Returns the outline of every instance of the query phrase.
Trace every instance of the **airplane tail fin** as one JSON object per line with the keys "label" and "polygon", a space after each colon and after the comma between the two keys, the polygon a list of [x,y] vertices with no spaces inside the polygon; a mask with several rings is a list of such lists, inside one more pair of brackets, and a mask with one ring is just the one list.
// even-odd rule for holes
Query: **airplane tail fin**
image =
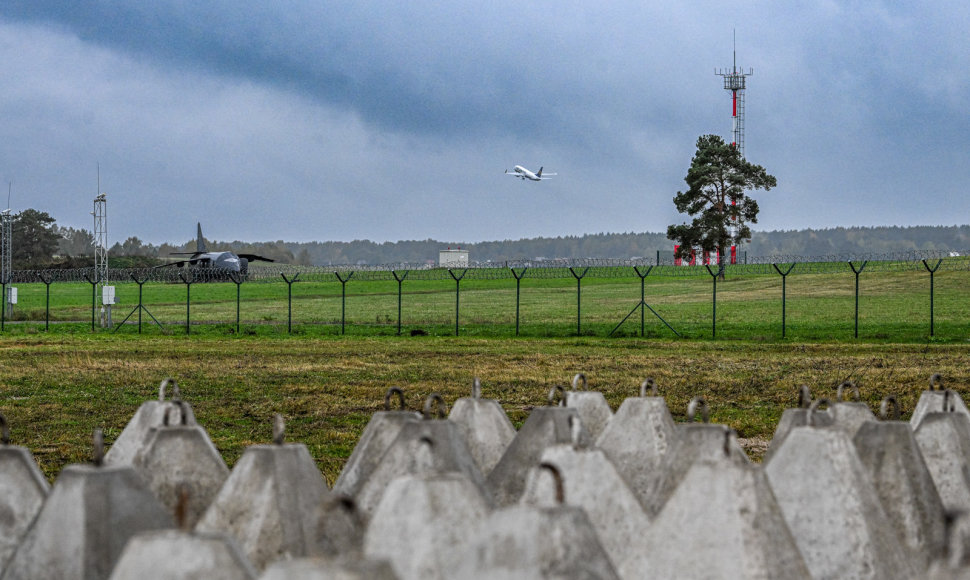
{"label": "airplane tail fin", "polygon": [[540,167],[540,168],[536,174],[536,176],[541,178],[543,169],[543,167]]}
{"label": "airplane tail fin", "polygon": [[201,228],[200,221],[197,225],[197,252],[202,253],[207,252],[206,247]]}

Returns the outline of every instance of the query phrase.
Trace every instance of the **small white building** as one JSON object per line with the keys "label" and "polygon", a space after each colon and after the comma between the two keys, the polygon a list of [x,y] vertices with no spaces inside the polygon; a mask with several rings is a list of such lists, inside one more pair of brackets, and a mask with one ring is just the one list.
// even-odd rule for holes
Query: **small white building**
{"label": "small white building", "polygon": [[469,263],[469,252],[466,250],[448,248],[448,249],[439,251],[439,258],[438,263],[439,267],[447,268],[464,267],[468,267]]}

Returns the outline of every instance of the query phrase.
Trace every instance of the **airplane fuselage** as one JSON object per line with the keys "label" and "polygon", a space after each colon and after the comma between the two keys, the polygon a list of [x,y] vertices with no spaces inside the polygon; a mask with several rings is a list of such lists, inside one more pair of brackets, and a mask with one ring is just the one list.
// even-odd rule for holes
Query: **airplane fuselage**
{"label": "airplane fuselage", "polygon": [[506,170],[506,173],[524,180],[527,179],[534,181],[540,181],[547,178],[542,177],[543,168],[540,168],[538,172],[534,173],[520,165],[515,165],[511,173]]}

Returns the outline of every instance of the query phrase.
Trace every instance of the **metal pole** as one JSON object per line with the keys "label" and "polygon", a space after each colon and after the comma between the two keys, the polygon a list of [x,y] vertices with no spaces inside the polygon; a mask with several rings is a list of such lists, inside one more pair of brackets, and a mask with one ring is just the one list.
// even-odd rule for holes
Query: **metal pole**
{"label": "metal pole", "polygon": [[0,282],[0,286],[2,286],[2,298],[0,302],[0,332],[4,331],[5,323],[5,308],[7,300],[7,282],[5,281]]}
{"label": "metal pole", "polygon": [[931,269],[924,258],[922,262],[925,268],[930,273],[930,337],[934,337],[934,274],[940,266],[943,259],[939,259],[936,265]]}
{"label": "metal pole", "polygon": [[582,274],[577,274],[576,270],[572,267],[568,269],[576,279],[577,283],[577,335],[581,335],[581,279],[585,276],[589,269],[589,267],[584,268]]}
{"label": "metal pole", "polygon": [[92,286],[92,305],[91,324],[91,328],[92,332],[95,331],[96,311],[96,294],[97,278],[93,279],[85,273],[83,276]]}
{"label": "metal pole", "polygon": [[712,340],[716,338],[716,293],[717,279],[718,273],[712,271],[709,265],[705,264],[705,267],[710,275],[712,276],[713,282],[712,312]]}
{"label": "metal pole", "polygon": [[462,270],[461,276],[456,276],[452,269],[448,269],[449,274],[451,275],[456,282],[456,307],[455,330],[455,336],[459,336],[459,313],[460,315],[459,307],[460,285],[461,280],[467,272],[467,269]]}
{"label": "metal pole", "polygon": [[142,330],[142,311],[143,303],[142,296],[143,298],[142,290],[144,282],[138,282],[139,290],[139,295],[138,318],[138,333],[141,334]]}
{"label": "metal pole", "polygon": [[514,268],[509,268],[516,281],[516,315],[515,332],[516,336],[519,336],[520,326],[520,283],[525,274],[528,269],[526,266],[520,273],[516,273]]}
{"label": "metal pole", "polygon": [[786,338],[786,283],[787,275],[791,272],[795,265],[793,262],[786,271],[782,272],[780,268],[775,264],[771,264],[774,268],[782,277],[782,330],[782,338]]}
{"label": "metal pole", "polygon": [[285,274],[281,272],[281,276],[287,284],[288,288],[288,325],[287,323],[288,334],[292,334],[292,284],[297,281],[298,281],[299,273],[294,276],[292,280],[288,278]]}
{"label": "metal pole", "polygon": [[857,270],[854,264],[850,260],[848,263],[855,275],[855,330],[854,337],[858,339],[859,315],[859,280],[861,272],[863,271],[869,260],[864,260],[861,266]]}
{"label": "metal pole", "polygon": [[398,310],[397,331],[397,335],[400,335],[402,331],[402,288],[403,282],[407,277],[409,273],[409,270],[405,270],[403,276],[398,275],[397,271],[392,270],[393,275],[398,284]]}
{"label": "metal pole", "polygon": [[190,274],[190,276],[193,280],[188,279],[181,271],[178,276],[186,285],[187,292],[186,295],[186,334],[189,335],[190,333],[190,288],[191,284],[194,280],[194,274]]}
{"label": "metal pole", "polygon": [[345,334],[345,311],[346,289],[346,282],[350,280],[353,276],[354,272],[350,272],[346,279],[342,278],[339,272],[335,271],[334,273],[337,278],[342,284],[342,305],[341,328],[341,334]]}

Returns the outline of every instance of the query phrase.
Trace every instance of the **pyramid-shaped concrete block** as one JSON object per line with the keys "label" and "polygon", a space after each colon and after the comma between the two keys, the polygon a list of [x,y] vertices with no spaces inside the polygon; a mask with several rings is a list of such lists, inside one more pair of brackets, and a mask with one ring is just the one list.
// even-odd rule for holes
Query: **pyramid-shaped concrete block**
{"label": "pyramid-shaped concrete block", "polygon": [[515,436],[515,428],[497,400],[481,399],[481,386],[477,377],[473,384],[472,396],[458,399],[451,408],[449,419],[461,427],[473,458],[483,474],[488,474],[497,463]]}
{"label": "pyramid-shaped concrete block", "polygon": [[[702,460],[726,464],[746,457],[732,430],[725,425],[709,424],[708,409],[703,397],[694,397],[688,407],[688,422],[678,426],[676,435],[654,474],[652,482],[647,482],[641,501],[648,515],[655,518],[695,462]],[[703,423],[693,423],[696,412],[702,413]]]}
{"label": "pyramid-shaped concrete block", "polygon": [[274,563],[260,576],[258,580],[399,580],[389,562],[358,558],[302,558]]}
{"label": "pyramid-shaped concrete block", "polygon": [[929,389],[922,392],[910,420],[911,426],[915,430],[928,412],[941,412],[945,410],[961,413],[970,417],[970,412],[959,393],[951,389],[948,394],[943,385],[943,378],[938,374],[933,374],[929,382]]}
{"label": "pyramid-shaped concrete block", "polygon": [[[838,388],[835,402],[831,403],[828,407],[828,412],[832,418],[832,425],[843,430],[852,438],[864,423],[877,421],[876,416],[866,403],[862,402],[858,386],[850,381],[845,381]],[[855,400],[848,400],[847,396],[852,396]]]}
{"label": "pyramid-shaped concrete block", "polygon": [[[377,466],[381,458],[388,448],[395,440],[404,424],[421,418],[420,414],[410,411],[406,411],[403,392],[398,387],[392,387],[385,395],[383,411],[375,412],[366,426],[345,465],[333,486],[333,492],[355,497],[364,483]],[[391,399],[394,395],[399,397],[400,406],[399,410],[391,410]]]}
{"label": "pyramid-shaped concrete block", "polygon": [[809,580],[811,576],[788,527],[761,467],[751,463],[737,447],[728,443],[724,438],[735,438],[732,431],[722,431],[720,449],[723,459],[704,453],[691,463],[678,485],[657,516],[643,546],[651,555],[651,568],[649,577],[695,579],[747,579],[780,578]]}
{"label": "pyramid-shaped concrete block", "polygon": [[828,401],[823,399],[813,403],[807,426],[794,428],[764,468],[769,482],[790,530],[813,577],[817,579],[907,579],[916,577],[917,570],[910,550],[903,545],[882,505],[873,484],[846,431],[835,426],[819,427],[814,425],[811,411]]}
{"label": "pyramid-shaped concrete block", "polygon": [[353,499],[347,496],[333,492],[325,497],[313,511],[316,519],[316,543],[312,552],[313,557],[329,559],[345,557],[351,559],[362,558],[364,533],[366,528],[363,516],[359,512]]}
{"label": "pyramid-shaped concrete block", "polygon": [[557,506],[544,508],[521,505],[496,510],[485,520],[477,523],[471,522],[462,547],[453,552],[452,577],[465,580],[494,579],[555,579],[559,580],[582,579],[619,579],[618,575],[584,510],[561,504],[565,496],[560,475],[554,466],[544,464],[543,469],[550,471],[555,479]]}
{"label": "pyramid-shaped concrete block", "polygon": [[43,506],[7,566],[3,578],[10,580],[62,579],[102,580],[108,578],[129,539],[140,532],[174,527],[171,511],[163,507],[135,470],[129,466],[70,465],[63,469]]}
{"label": "pyramid-shaped concrete block", "polygon": [[470,523],[482,520],[489,514],[489,505],[478,487],[462,473],[450,473],[400,477],[390,483],[369,522],[364,542],[364,553],[368,558],[388,560],[401,580],[428,580],[453,578],[447,556],[458,547]]}
{"label": "pyramid-shaped concrete block", "polygon": [[626,398],[596,442],[596,447],[601,449],[609,458],[642,504],[648,496],[654,484],[657,471],[676,434],[675,424],[663,397],[646,396],[646,387],[652,383],[645,382],[641,391],[641,396]]}
{"label": "pyramid-shaped concrete block", "polygon": [[538,507],[553,507],[559,503],[556,497],[556,480],[547,467],[553,465],[560,474],[563,497],[561,503],[584,510],[603,547],[621,578],[628,579],[651,577],[650,555],[645,546],[639,539],[645,537],[650,527],[650,521],[638,500],[608,457],[599,449],[569,444],[547,447],[541,458],[541,465],[529,470],[521,503]]}
{"label": "pyramid-shaped concrete block", "polygon": [[2,442],[0,442],[0,576],[6,564],[42,506],[50,490],[50,486],[40,470],[34,458],[28,449],[20,446],[9,445],[9,431],[5,417],[0,414],[0,425],[2,425]]}
{"label": "pyramid-shaped concrete block", "polygon": [[902,542],[914,552],[924,570],[934,560],[943,556],[945,544],[945,515],[943,505],[909,423],[900,421],[882,421],[878,422],[867,422],[861,426],[853,439],[859,458],[873,482],[878,495],[894,529],[898,531]]}
{"label": "pyramid-shaped concrete block", "polygon": [[[771,439],[763,460],[766,462],[781,445],[792,428],[806,425],[808,409],[812,402],[812,398],[808,385],[801,385],[798,392],[798,407],[784,410]],[[826,409],[814,411],[814,421],[819,426],[830,425],[833,420],[832,415]]]}
{"label": "pyramid-shaped concrete block", "polygon": [[970,417],[960,412],[929,412],[923,417],[914,433],[919,448],[945,509],[949,511],[970,511],[970,478],[968,478],[967,467],[970,462]]}
{"label": "pyramid-shaped concrete block", "polygon": [[329,492],[325,482],[305,444],[283,444],[281,434],[277,444],[248,446],[217,495],[195,527],[198,532],[223,532],[233,537],[256,569],[261,570],[272,561],[312,555],[317,539],[317,515],[312,508],[319,505]]}
{"label": "pyramid-shaped concrete block", "polygon": [[189,485],[189,503],[186,516],[189,527],[193,527],[215,497],[229,475],[229,470],[220,454],[203,428],[197,424],[189,424],[184,413],[180,424],[169,424],[169,413],[161,426],[152,428],[144,445],[134,457],[132,464],[146,480],[150,489],[168,510],[173,511],[179,500],[177,489],[184,484]]}
{"label": "pyramid-shaped concrete block", "polygon": [[602,392],[587,391],[587,381],[584,374],[580,373],[574,376],[572,383],[572,390],[567,392],[565,398],[565,407],[576,409],[584,426],[594,440],[599,437],[606,428],[613,415],[612,411]]}
{"label": "pyramid-shaped concrete block", "polygon": [[[185,423],[191,425],[197,424],[191,406],[180,398],[179,388],[175,380],[169,378],[162,381],[159,390],[159,399],[144,402],[110,447],[104,457],[105,463],[111,465],[124,465],[131,464],[139,450],[143,448],[152,428],[162,426],[167,414],[172,423],[183,423],[180,414],[185,413]],[[171,400],[166,400],[166,392],[171,396]]]}
{"label": "pyramid-shaped concrete block", "polygon": [[[361,513],[368,519],[379,503],[388,485],[393,479],[406,475],[416,475],[434,473],[462,473],[487,496],[485,479],[471,455],[461,428],[446,418],[433,419],[426,402],[426,413],[421,421],[405,422],[396,438],[383,455],[375,469],[354,498]],[[428,398],[437,400],[441,406],[440,396],[433,394]],[[439,407],[438,417],[444,417],[443,407]]]}
{"label": "pyramid-shaped concrete block", "polygon": [[178,530],[161,530],[138,534],[129,541],[111,575],[109,580],[236,580],[255,580],[257,573],[234,540],[225,534],[191,533]]}
{"label": "pyramid-shaped concrete block", "polygon": [[[500,460],[488,475],[487,486],[493,497],[497,506],[509,506],[518,502],[523,490],[528,469],[538,465],[542,454],[547,447],[562,443],[571,443],[573,439],[570,424],[570,417],[579,417],[575,409],[558,406],[547,406],[534,408]],[[593,440],[583,427],[579,441],[583,445],[589,445]]]}

